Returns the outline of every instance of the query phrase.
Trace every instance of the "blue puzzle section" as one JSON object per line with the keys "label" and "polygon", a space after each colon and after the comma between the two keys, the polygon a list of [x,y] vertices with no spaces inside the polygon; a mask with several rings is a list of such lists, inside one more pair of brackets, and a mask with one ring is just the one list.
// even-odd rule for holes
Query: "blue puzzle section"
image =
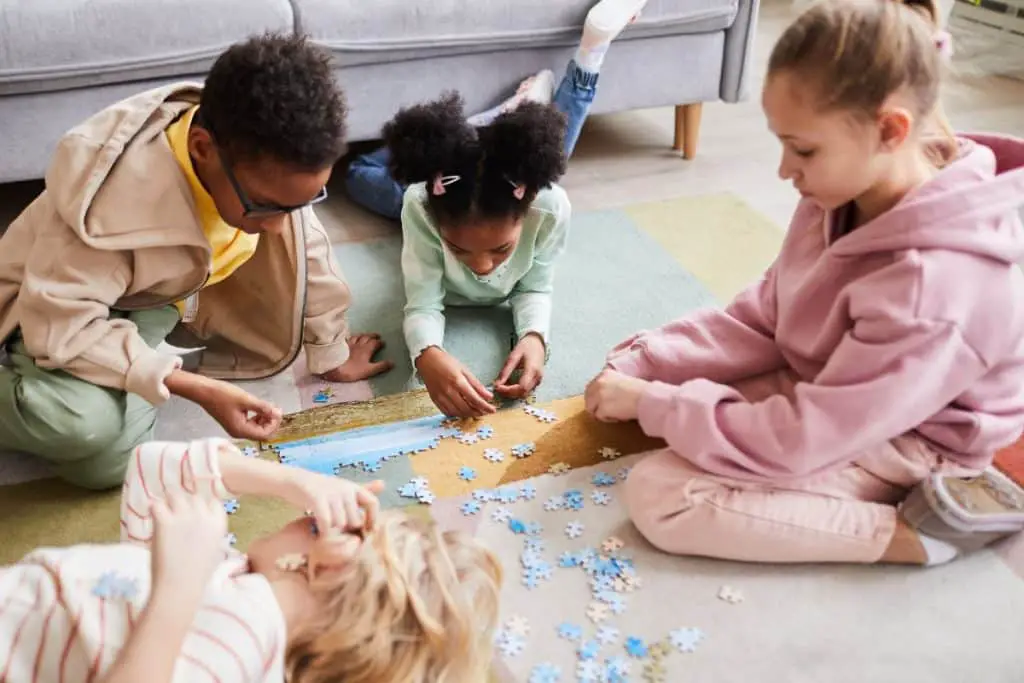
{"label": "blue puzzle section", "polygon": [[442,415],[403,422],[353,429],[329,435],[283,443],[275,445],[282,462],[327,475],[339,473],[345,468],[353,468],[370,473],[378,472],[385,462],[398,456],[422,451],[436,447],[440,439],[451,434],[451,430],[445,427]]}

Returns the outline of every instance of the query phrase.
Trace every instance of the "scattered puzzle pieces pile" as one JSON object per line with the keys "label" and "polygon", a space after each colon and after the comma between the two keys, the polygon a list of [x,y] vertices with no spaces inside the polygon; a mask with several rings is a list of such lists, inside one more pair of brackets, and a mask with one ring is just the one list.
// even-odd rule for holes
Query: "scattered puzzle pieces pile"
{"label": "scattered puzzle pieces pile", "polygon": [[399,495],[405,498],[415,498],[422,504],[430,505],[434,502],[435,498],[434,494],[430,491],[428,480],[424,477],[415,477],[406,484],[398,488]]}
{"label": "scattered puzzle pieces pile", "polygon": [[[549,560],[545,540],[539,537],[545,527],[540,522],[527,520],[509,508],[517,502],[533,499],[538,491],[531,483],[519,487],[508,485],[493,489],[477,489],[462,507],[463,514],[481,514],[489,502],[501,503],[487,515],[494,523],[506,525],[513,534],[524,537],[520,560],[522,585],[529,590],[540,590],[560,570],[581,570],[590,589],[591,598],[582,615],[592,624],[588,627],[567,621],[556,626],[558,637],[573,644],[577,660],[573,671],[566,672],[551,662],[535,663],[530,669],[527,683],[556,683],[573,680],[583,683],[626,683],[633,674],[647,683],[662,683],[669,680],[669,659],[673,653],[686,654],[695,652],[706,637],[702,629],[690,626],[677,628],[659,639],[649,639],[637,634],[623,634],[613,621],[627,611],[629,595],[643,588],[644,582],[622,539],[611,536],[597,544],[563,552]],[[594,505],[605,505],[613,499],[609,490],[628,477],[628,467],[612,472],[597,470],[590,478],[593,489],[588,493],[579,488],[571,488],[545,499],[543,506],[545,512],[584,510],[588,497]],[[498,631],[495,642],[500,656],[510,659],[520,657],[529,651],[530,626],[524,618],[517,616],[509,619]],[[571,540],[585,539],[586,525],[577,518],[564,523],[564,534]],[[718,597],[734,604],[743,600],[742,593],[724,585]],[[606,455],[602,448],[602,457],[610,461],[619,455]]]}

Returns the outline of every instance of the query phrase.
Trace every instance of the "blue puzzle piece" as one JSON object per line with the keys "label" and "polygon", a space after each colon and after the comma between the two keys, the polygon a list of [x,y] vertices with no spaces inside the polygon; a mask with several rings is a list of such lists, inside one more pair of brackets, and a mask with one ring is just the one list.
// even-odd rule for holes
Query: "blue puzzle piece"
{"label": "blue puzzle piece", "polygon": [[130,600],[137,596],[138,591],[138,587],[135,580],[118,574],[112,570],[101,575],[94,585],[92,591],[93,595],[104,599],[121,600]]}
{"label": "blue puzzle piece", "polygon": [[605,472],[598,472],[593,475],[592,482],[595,486],[601,486],[601,487],[614,485],[617,481],[615,476]]}
{"label": "blue puzzle piece", "polygon": [[535,553],[539,553],[543,552],[545,548],[545,544],[542,539],[534,538],[529,538],[524,541],[524,550]]}
{"label": "blue puzzle piece", "polygon": [[539,566],[543,561],[542,556],[534,552],[526,551],[520,556],[521,563],[524,568],[533,568]]}
{"label": "blue puzzle piece", "polygon": [[533,667],[531,671],[528,683],[559,683],[561,679],[561,669],[549,663],[543,663]]}
{"label": "blue puzzle piece", "polygon": [[582,636],[583,631],[581,627],[575,624],[568,622],[564,622],[557,626],[559,637],[572,641],[578,641]]}
{"label": "blue puzzle piece", "polygon": [[600,643],[594,640],[590,640],[581,645],[578,651],[579,658],[582,660],[588,660],[595,659],[599,653],[600,647]]}
{"label": "blue puzzle piece", "polygon": [[519,498],[519,491],[517,487],[513,486],[502,486],[495,493],[496,498],[501,502],[506,503],[515,503]]}
{"label": "blue puzzle piece", "polygon": [[477,473],[473,468],[466,466],[462,466],[458,473],[459,478],[465,481],[473,481],[477,477]]}
{"label": "blue puzzle piece", "polygon": [[481,508],[480,504],[477,501],[471,500],[464,503],[460,508],[463,514],[468,516],[477,514]]}
{"label": "blue puzzle piece", "polygon": [[511,531],[516,534],[525,534],[527,529],[526,524],[520,520],[516,519],[511,519],[508,524]]}
{"label": "blue puzzle piece", "polygon": [[563,568],[571,568],[579,566],[578,558],[573,552],[565,551],[559,557],[559,566]]}
{"label": "blue puzzle piece", "polygon": [[637,658],[645,658],[648,654],[648,649],[642,639],[634,636],[629,636],[625,642],[625,647],[630,656]]}
{"label": "blue puzzle piece", "polygon": [[473,492],[472,496],[475,500],[482,503],[489,502],[495,500],[495,495],[492,491],[485,489],[478,489]]}

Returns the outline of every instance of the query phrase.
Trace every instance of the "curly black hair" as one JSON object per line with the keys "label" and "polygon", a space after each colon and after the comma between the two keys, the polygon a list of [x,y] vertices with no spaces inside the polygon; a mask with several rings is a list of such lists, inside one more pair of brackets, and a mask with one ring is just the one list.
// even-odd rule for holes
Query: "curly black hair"
{"label": "curly black hair", "polygon": [[305,170],[316,171],[333,165],[345,151],[345,130],[346,108],[343,94],[332,73],[330,55],[301,36],[268,32],[232,46],[216,60],[206,80],[200,101],[201,125],[209,131],[219,146],[233,159],[251,160],[265,156]]}
{"label": "curly black hair", "polygon": [[[427,181],[428,208],[439,223],[454,228],[476,220],[522,218],[541,189],[548,187],[565,173],[566,161],[564,151],[565,115],[552,106],[526,101],[510,112],[502,113],[488,126],[477,129],[466,123],[461,96],[450,91],[435,101],[402,109],[383,129],[384,141],[390,152],[392,177],[404,184]],[[442,195],[432,193],[432,182],[439,176],[459,176],[459,180],[446,186]],[[526,188],[521,199],[513,192],[519,184]]]}

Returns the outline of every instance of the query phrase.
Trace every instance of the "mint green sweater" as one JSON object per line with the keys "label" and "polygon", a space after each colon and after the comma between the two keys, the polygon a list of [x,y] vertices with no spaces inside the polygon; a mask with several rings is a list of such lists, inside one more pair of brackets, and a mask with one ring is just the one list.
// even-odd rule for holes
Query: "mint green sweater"
{"label": "mint green sweater", "polygon": [[444,310],[446,305],[486,306],[509,302],[512,310],[515,332],[519,338],[530,332],[536,332],[548,343],[552,305],[551,300],[556,262],[566,247],[571,211],[570,203],[564,190],[557,186],[540,191],[523,219],[521,236],[512,255],[490,274],[480,277],[457,259],[446,246],[427,209],[425,183],[409,186],[405,194],[401,219],[403,236],[401,261],[406,295],[404,334],[414,364],[421,352],[431,346],[443,347],[445,324]]}

